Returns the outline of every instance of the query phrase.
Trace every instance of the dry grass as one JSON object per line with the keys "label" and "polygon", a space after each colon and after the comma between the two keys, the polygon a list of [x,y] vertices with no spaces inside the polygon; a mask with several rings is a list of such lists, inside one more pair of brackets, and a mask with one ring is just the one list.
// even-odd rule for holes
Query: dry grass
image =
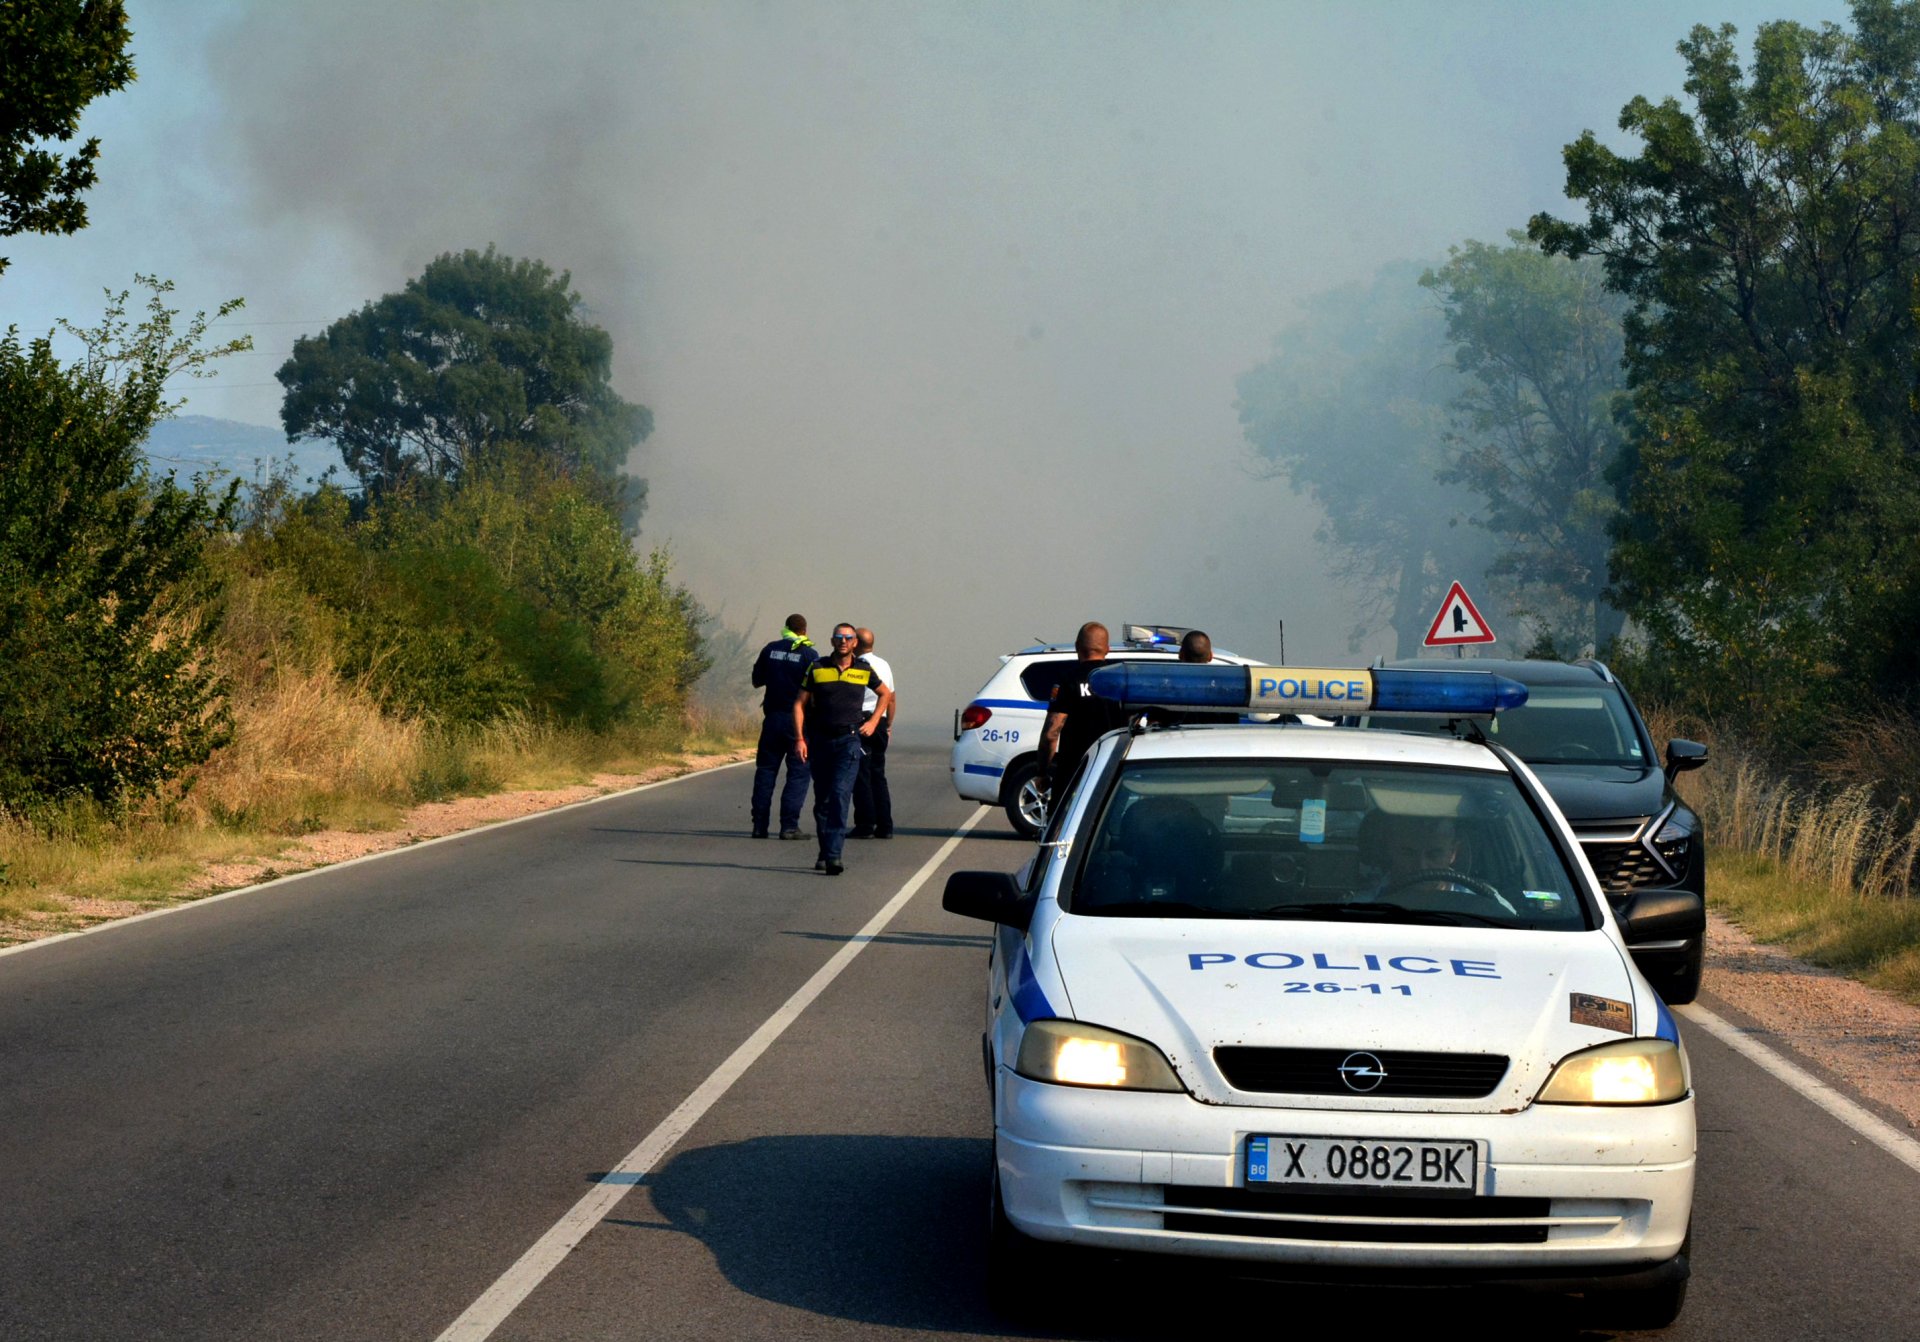
{"label": "dry grass", "polygon": [[1920,901],[1847,893],[1792,877],[1771,860],[1723,849],[1714,856],[1709,891],[1712,904],[1758,940],[1779,945],[1800,958],[1846,974],[1920,1005]]}
{"label": "dry grass", "polygon": [[513,719],[478,728],[447,729],[386,714],[368,692],[323,670],[277,670],[262,675],[235,696],[235,739],[189,779],[183,791],[117,815],[91,803],[75,802],[26,817],[0,815],[0,923],[86,900],[144,903],[168,900],[208,864],[274,855],[299,835],[325,829],[368,830],[390,827],[412,803],[509,790],[551,789],[588,782],[599,773],[638,773],[686,754],[726,752],[752,740],[748,719],[696,712],[603,735]]}
{"label": "dry grass", "polygon": [[1782,778],[1739,742],[1654,710],[1647,715],[1656,740],[1685,735],[1711,744],[1710,764],[1681,778],[1679,788],[1706,822],[1710,857],[1709,902],[1761,941],[1778,943],[1793,954],[1920,1002],[1920,827],[1908,798],[1869,770],[1909,768],[1920,755],[1920,726],[1891,717],[1845,725],[1836,733],[1842,744],[1809,765],[1811,781],[1799,784]]}

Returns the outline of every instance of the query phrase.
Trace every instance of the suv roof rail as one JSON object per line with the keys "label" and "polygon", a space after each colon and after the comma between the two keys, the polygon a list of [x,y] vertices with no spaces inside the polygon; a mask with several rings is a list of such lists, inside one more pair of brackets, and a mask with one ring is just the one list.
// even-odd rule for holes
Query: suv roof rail
{"label": "suv roof rail", "polygon": [[1593,670],[1608,684],[1613,684],[1617,683],[1615,676],[1605,664],[1592,657],[1576,659],[1572,664],[1578,666],[1586,667]]}

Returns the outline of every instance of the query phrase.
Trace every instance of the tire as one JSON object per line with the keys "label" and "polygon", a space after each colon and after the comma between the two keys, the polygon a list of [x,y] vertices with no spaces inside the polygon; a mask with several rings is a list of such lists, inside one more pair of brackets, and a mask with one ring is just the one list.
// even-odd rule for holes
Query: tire
{"label": "tire", "polygon": [[1012,1323],[1044,1320],[1059,1297],[1061,1277],[1052,1267],[1057,1255],[1056,1247],[1028,1237],[1017,1230],[1004,1213],[996,1158],[989,1182],[988,1229],[986,1264],[986,1292],[990,1308]]}
{"label": "tire", "polygon": [[1664,1285],[1589,1297],[1592,1321],[1603,1328],[1627,1332],[1654,1331],[1664,1329],[1676,1321],[1684,1306],[1688,1283],[1685,1279]]}
{"label": "tire", "polygon": [[1693,1002],[1699,994],[1703,970],[1705,937],[1703,932],[1684,959],[1652,980],[1653,985],[1668,1005],[1683,1005]]}
{"label": "tire", "polygon": [[1027,758],[1010,767],[1003,781],[1004,808],[1012,828],[1023,838],[1036,841],[1044,828],[1046,817],[1045,801],[1039,786],[1040,776],[1037,761]]}

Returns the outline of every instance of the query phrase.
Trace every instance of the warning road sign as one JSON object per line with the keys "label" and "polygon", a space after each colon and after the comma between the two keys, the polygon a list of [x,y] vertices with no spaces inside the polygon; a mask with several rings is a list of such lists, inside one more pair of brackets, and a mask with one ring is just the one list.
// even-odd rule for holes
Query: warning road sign
{"label": "warning road sign", "polygon": [[1424,646],[1450,646],[1470,644],[1490,644],[1496,642],[1496,637],[1467,594],[1461,583],[1454,580],[1424,640]]}

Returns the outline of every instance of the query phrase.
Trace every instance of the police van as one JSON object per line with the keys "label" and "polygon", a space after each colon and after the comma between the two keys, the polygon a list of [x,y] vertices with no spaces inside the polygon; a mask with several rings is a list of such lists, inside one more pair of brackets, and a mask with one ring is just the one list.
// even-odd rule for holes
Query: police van
{"label": "police van", "polygon": [[[1036,838],[1046,818],[1045,801],[1039,777],[1038,753],[1051,693],[1078,661],[1072,643],[1038,644],[1001,657],[1001,666],[966,706],[955,713],[950,764],[952,779],[959,797],[1005,808],[1011,826],[1025,838]],[[1168,625],[1123,624],[1121,639],[1110,647],[1109,660],[1174,661],[1186,628]],[[1214,662],[1242,666],[1250,660],[1215,648]]]}
{"label": "police van", "polygon": [[[1064,790],[1034,858],[1021,873],[958,872],[947,882],[945,908],[993,924],[982,1042],[994,1116],[988,1286],[1000,1308],[1021,1313],[1076,1279],[1060,1256],[1077,1246],[1218,1260],[1261,1275],[1436,1285],[1513,1284],[1579,1295],[1602,1327],[1659,1328],[1676,1318],[1685,1299],[1695,1164],[1695,1112],[1686,1053],[1672,1015],[1637,967],[1628,943],[1696,934],[1705,916],[1697,891],[1643,888],[1611,906],[1574,833],[1528,765],[1492,739],[1313,725],[1147,727],[1145,715],[1098,740]],[[1492,673],[1198,666],[1133,661],[1096,670],[1089,687],[1131,707],[1480,718],[1525,703],[1526,687]]]}

